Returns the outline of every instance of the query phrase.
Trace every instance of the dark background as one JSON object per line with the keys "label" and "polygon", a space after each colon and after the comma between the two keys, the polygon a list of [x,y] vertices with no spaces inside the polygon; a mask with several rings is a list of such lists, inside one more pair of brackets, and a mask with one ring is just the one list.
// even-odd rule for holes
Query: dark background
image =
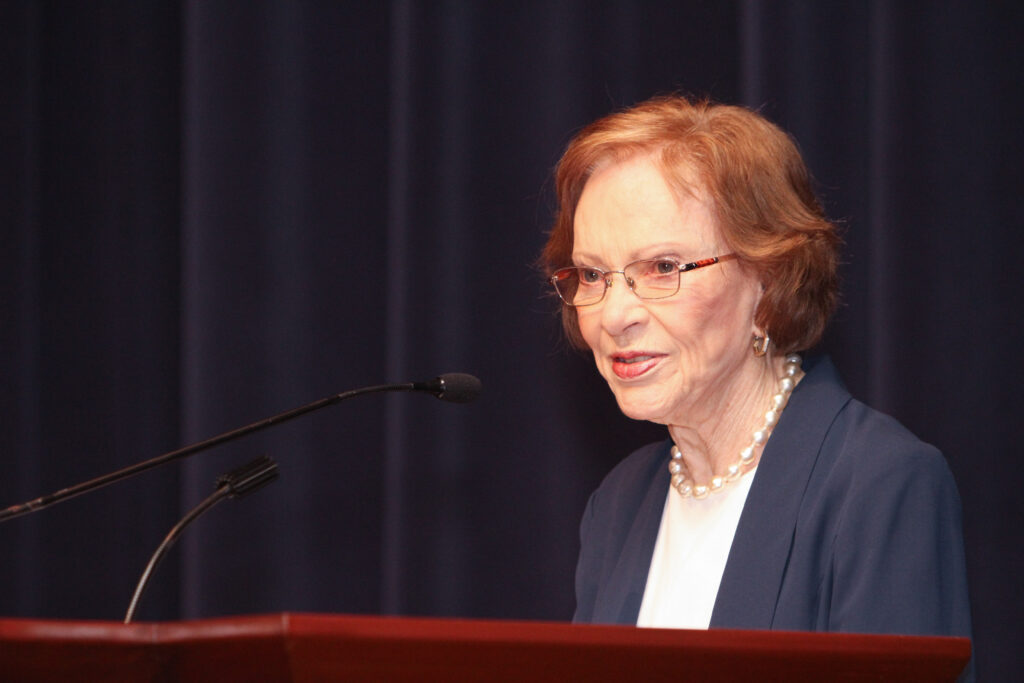
{"label": "dark background", "polygon": [[469,407],[411,395],[369,396],[0,527],[0,615],[119,619],[150,553],[177,518],[211,492],[216,475],[263,453],[281,462],[281,481],[243,501],[224,503],[196,524],[159,569],[137,616],[157,620],[290,610],[564,620],[572,616],[577,524],[587,496],[617,459],[663,431],[622,418],[587,357],[568,350],[535,264],[553,209],[551,170],[573,131],[600,115],[659,93],[680,91],[753,106],[795,134],[830,214],[844,225],[844,301],[822,348],[832,354],[855,395],[898,418],[948,457],[963,495],[978,669],[982,679],[1004,680],[1019,668],[1024,581],[1020,365],[1021,115],[1019,38],[1024,20],[1015,3],[663,2],[186,2],[127,0],[95,3],[10,1],[0,5],[0,189],[0,382],[0,506],[10,505],[347,388],[466,370],[482,377],[486,393]]}

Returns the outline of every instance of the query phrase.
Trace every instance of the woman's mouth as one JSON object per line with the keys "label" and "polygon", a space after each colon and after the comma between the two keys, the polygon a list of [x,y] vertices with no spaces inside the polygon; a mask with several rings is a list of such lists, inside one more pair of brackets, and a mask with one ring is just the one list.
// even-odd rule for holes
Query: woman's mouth
{"label": "woman's mouth", "polygon": [[656,354],[641,352],[633,352],[629,353],[617,354],[611,356],[612,364],[612,369],[616,376],[622,379],[632,379],[643,375],[653,368],[657,363],[661,356]]}

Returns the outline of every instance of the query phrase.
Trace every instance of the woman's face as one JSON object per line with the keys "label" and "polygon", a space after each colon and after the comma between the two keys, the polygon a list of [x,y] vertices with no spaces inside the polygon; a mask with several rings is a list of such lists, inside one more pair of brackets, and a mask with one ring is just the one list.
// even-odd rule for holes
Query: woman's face
{"label": "woman's face", "polygon": [[[610,385],[621,409],[628,417],[672,425],[683,425],[704,409],[718,409],[729,400],[729,388],[739,386],[741,377],[758,365],[750,349],[754,314],[762,289],[755,275],[732,260],[681,274],[680,291],[668,298],[642,301],[630,290],[621,274],[611,274],[612,283],[601,302],[576,309],[582,336],[592,350],[598,370]],[[636,260],[668,257],[681,264],[728,253],[707,203],[700,195],[680,197],[673,193],[650,157],[639,157],[601,168],[586,183],[574,216],[573,263],[615,271]]]}

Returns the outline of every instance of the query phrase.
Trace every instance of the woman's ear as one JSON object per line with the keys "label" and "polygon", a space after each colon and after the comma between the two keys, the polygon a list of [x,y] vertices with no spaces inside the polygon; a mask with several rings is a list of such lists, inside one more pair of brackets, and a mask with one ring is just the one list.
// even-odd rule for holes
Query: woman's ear
{"label": "woman's ear", "polygon": [[765,336],[765,332],[757,323],[758,312],[766,289],[763,281],[759,281],[752,312],[751,327],[751,332],[753,336]]}

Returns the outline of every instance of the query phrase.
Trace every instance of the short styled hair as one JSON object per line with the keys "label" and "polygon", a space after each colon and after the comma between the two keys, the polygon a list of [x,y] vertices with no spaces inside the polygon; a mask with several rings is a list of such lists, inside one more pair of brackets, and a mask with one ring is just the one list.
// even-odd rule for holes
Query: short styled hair
{"label": "short styled hair", "polygon": [[[782,129],[747,108],[663,95],[590,123],[571,140],[556,169],[557,214],[541,259],[547,275],[571,262],[576,208],[586,182],[602,166],[650,154],[675,192],[706,195],[723,239],[742,264],[754,268],[765,290],[755,314],[755,323],[769,335],[775,352],[783,353],[811,348],[819,341],[837,301],[839,236],[836,226],[827,219],[811,187],[811,178],[796,145]],[[568,338],[577,348],[587,348],[579,329],[576,311],[563,303],[562,320]]]}

